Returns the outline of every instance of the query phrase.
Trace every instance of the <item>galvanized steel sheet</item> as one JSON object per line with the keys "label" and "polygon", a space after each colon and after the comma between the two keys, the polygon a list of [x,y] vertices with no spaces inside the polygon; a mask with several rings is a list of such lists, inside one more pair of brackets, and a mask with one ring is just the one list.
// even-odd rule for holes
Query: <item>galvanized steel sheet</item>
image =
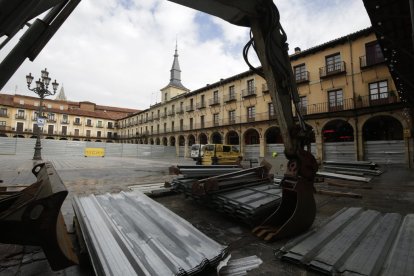
{"label": "galvanized steel sheet", "polygon": [[352,207],[343,209],[333,216],[316,230],[312,230],[290,242],[280,250],[284,254],[280,257],[284,260],[304,265],[313,270],[332,275],[414,275],[414,214],[407,215],[402,222],[402,215],[394,213],[381,213],[377,211]]}
{"label": "galvanized steel sheet", "polygon": [[161,205],[139,192],[122,192],[118,194],[94,195],[74,199],[74,207],[95,271],[97,275],[189,275],[199,272],[209,264],[216,265],[223,257],[225,253],[225,247],[212,240],[183,219]]}

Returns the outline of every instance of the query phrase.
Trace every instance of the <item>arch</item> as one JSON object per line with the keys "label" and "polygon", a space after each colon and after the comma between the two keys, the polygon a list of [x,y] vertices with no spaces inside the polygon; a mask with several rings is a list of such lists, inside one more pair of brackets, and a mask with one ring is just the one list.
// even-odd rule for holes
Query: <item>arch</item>
{"label": "arch", "polygon": [[253,145],[260,144],[260,136],[259,132],[255,129],[251,128],[251,129],[246,130],[243,136],[244,136],[244,141],[245,145]]}
{"label": "arch", "polygon": [[379,115],[381,116],[376,116],[369,119],[365,122],[362,129],[363,131],[363,141],[376,141],[403,140],[403,126],[400,121],[395,118],[391,116],[383,115]]}
{"label": "arch", "polygon": [[187,138],[188,140],[188,145],[191,146],[194,144],[195,144],[195,136],[191,134],[190,135],[189,134]]}
{"label": "arch", "polygon": [[49,136],[44,139],[49,139],[54,140],[56,138]]}
{"label": "arch", "polygon": [[180,146],[185,146],[185,137],[182,135],[181,134],[178,138],[179,147]]}
{"label": "arch", "polygon": [[199,143],[202,144],[208,144],[208,138],[206,134],[205,133],[201,133],[199,136]]}
{"label": "arch", "polygon": [[170,139],[170,144],[171,146],[175,146],[176,142],[176,140],[174,136],[171,136]]}
{"label": "arch", "polygon": [[211,140],[213,144],[222,144],[222,135],[218,132],[213,132],[211,135]]}
{"label": "arch", "polygon": [[283,139],[281,135],[280,128],[275,126],[267,129],[265,133],[265,138],[266,144],[281,144],[283,143]]}
{"label": "arch", "polygon": [[151,138],[149,140],[150,145],[154,145],[154,140],[155,139]]}
{"label": "arch", "polygon": [[8,137],[7,134],[4,133],[0,133],[0,137]]}
{"label": "arch", "polygon": [[[25,138],[24,135],[23,135],[17,134],[19,135],[14,135],[13,138]],[[46,139],[48,139],[47,137]],[[52,139],[53,139],[53,138],[52,137]]]}
{"label": "arch", "polygon": [[239,145],[240,143],[240,139],[239,135],[236,131],[232,130],[226,134],[226,139],[225,137],[226,144],[231,145]]}
{"label": "arch", "polygon": [[74,138],[73,141],[80,141],[80,139],[76,138]]}
{"label": "arch", "polygon": [[103,142],[101,140],[97,140],[94,142]]}
{"label": "arch", "polygon": [[160,145],[160,138],[156,138],[155,140],[155,144],[158,145]]}
{"label": "arch", "polygon": [[[91,142],[91,140],[90,139],[86,139],[83,141]],[[46,139],[48,139],[47,137]]]}
{"label": "arch", "polygon": [[350,124],[344,120],[340,119],[336,119],[326,123],[322,130],[323,138],[323,142],[350,142],[354,141],[354,130],[351,124]]}
{"label": "arch", "polygon": [[69,140],[67,138],[63,137],[58,140]]}
{"label": "arch", "polygon": [[38,137],[36,135],[33,135],[29,137],[32,138],[36,139]]}
{"label": "arch", "polygon": [[105,142],[109,143],[113,143],[113,141],[112,140],[108,140]]}
{"label": "arch", "polygon": [[162,140],[162,144],[163,146],[167,146],[168,145],[168,141],[167,137],[163,137]]}

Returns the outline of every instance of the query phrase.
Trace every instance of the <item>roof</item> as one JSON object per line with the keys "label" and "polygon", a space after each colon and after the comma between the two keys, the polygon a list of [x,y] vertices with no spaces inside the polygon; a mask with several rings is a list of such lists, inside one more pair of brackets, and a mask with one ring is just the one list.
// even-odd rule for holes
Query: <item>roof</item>
{"label": "roof", "polygon": [[94,195],[74,199],[74,208],[88,249],[92,264],[97,275],[192,275],[201,271],[210,264],[214,266],[224,257],[225,247],[212,240],[188,222],[152,199],[139,192],[122,192],[118,194]]}

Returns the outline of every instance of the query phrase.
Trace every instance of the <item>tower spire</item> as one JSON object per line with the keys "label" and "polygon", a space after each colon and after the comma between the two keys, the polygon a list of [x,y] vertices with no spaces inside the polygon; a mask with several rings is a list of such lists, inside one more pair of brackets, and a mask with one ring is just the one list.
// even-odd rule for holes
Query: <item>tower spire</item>
{"label": "tower spire", "polygon": [[179,88],[186,89],[182,84],[181,81],[181,72],[178,59],[178,43],[176,38],[176,42],[175,49],[174,58],[171,70],[170,71],[170,80],[169,85],[171,85]]}

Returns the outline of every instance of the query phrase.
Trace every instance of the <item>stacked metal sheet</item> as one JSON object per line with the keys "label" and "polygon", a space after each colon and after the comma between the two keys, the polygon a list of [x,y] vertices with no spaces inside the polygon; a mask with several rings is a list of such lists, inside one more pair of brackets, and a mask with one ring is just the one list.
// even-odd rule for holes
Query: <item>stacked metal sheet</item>
{"label": "stacked metal sheet", "polygon": [[169,168],[170,174],[178,174],[182,175],[186,178],[204,178],[228,173],[235,172],[242,170],[243,168],[237,165],[208,165],[210,166],[202,165],[176,165],[178,166],[173,166]]}
{"label": "stacked metal sheet", "polygon": [[91,259],[94,268],[97,275],[191,275],[199,272],[209,265],[216,266],[225,255],[225,247],[212,240],[183,219],[161,205],[139,192],[122,192],[118,194],[109,194],[97,196],[93,195],[74,199],[74,207]]}
{"label": "stacked metal sheet", "polygon": [[384,172],[379,169],[376,163],[368,161],[357,161],[349,162],[329,161],[323,161],[323,170],[328,171],[333,173],[346,174],[361,176],[368,175],[372,175],[376,176],[380,175]]}
{"label": "stacked metal sheet", "polygon": [[281,249],[282,254],[282,260],[303,264],[313,270],[332,275],[344,274],[349,275],[414,275],[414,214],[407,215],[403,220],[401,214],[391,213],[383,214],[373,210],[364,210],[360,208],[344,208],[332,217],[317,230],[313,230],[291,242]]}

